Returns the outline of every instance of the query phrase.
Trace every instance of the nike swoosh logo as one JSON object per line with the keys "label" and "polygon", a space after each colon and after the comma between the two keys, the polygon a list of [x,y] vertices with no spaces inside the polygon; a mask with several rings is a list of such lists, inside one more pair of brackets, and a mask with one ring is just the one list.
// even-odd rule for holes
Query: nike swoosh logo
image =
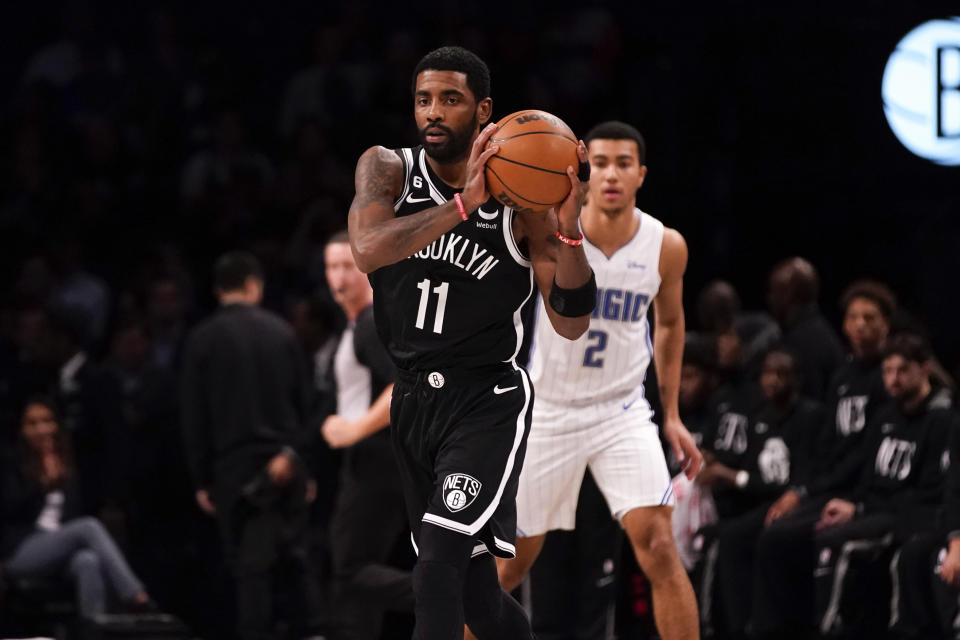
{"label": "nike swoosh logo", "polygon": [[629,402],[622,405],[623,406],[623,410],[627,410],[635,403],[636,399],[634,399]]}
{"label": "nike swoosh logo", "polygon": [[431,197],[419,198],[414,198],[412,193],[406,197],[406,202],[411,203],[416,203],[423,202],[431,200]]}
{"label": "nike swoosh logo", "polygon": [[489,213],[484,211],[480,207],[477,211],[481,218],[488,220],[492,220],[496,218],[499,212],[495,210]]}
{"label": "nike swoosh logo", "polygon": [[495,394],[499,395],[510,391],[518,388],[518,386],[513,386],[504,388],[500,388],[499,385],[496,385],[493,390]]}

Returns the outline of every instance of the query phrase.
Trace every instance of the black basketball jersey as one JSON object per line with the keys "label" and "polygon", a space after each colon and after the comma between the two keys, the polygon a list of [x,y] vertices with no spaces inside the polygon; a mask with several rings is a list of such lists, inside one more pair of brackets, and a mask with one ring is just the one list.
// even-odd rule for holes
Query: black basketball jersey
{"label": "black basketball jersey", "polygon": [[[427,370],[454,367],[473,367],[512,361],[518,353],[523,336],[520,311],[533,292],[533,274],[530,262],[518,246],[513,235],[513,210],[491,198],[469,218],[417,253],[396,263],[379,268],[368,276],[374,291],[374,313],[379,335],[399,368],[411,370]],[[397,216],[410,215],[450,201],[456,191],[437,177],[429,167],[422,147],[393,150],[404,164],[404,188],[394,207]]]}

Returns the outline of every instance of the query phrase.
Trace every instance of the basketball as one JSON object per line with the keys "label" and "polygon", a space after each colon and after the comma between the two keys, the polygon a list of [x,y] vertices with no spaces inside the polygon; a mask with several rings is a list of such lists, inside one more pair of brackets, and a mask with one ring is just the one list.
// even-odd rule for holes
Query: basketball
{"label": "basketball", "polygon": [[569,165],[576,170],[579,163],[577,152],[578,142],[571,129],[559,118],[546,112],[537,110],[522,110],[506,116],[498,122],[498,129],[488,141],[488,145],[499,145],[499,150],[486,164],[486,182],[489,193],[505,205],[521,212],[544,211],[559,204],[569,193],[571,186],[566,170]]}

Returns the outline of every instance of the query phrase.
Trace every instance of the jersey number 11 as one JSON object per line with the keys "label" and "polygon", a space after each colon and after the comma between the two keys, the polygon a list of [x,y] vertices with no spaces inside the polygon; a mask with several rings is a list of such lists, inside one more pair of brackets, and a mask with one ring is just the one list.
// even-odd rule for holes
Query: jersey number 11
{"label": "jersey number 11", "polygon": [[[438,334],[442,333],[443,324],[445,309],[449,287],[449,282],[443,282],[431,290],[438,295],[438,299],[437,308],[432,329],[434,333]],[[429,279],[424,279],[418,283],[417,287],[421,292],[419,305],[415,324],[416,328],[423,330],[424,329],[431,282]]]}

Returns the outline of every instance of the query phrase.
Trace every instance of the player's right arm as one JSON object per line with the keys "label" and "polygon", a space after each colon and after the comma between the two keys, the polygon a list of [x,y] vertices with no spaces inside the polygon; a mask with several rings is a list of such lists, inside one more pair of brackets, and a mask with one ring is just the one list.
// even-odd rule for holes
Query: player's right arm
{"label": "player's right arm", "polygon": [[[355,176],[355,196],[350,208],[348,219],[348,229],[352,251],[358,267],[363,273],[369,273],[381,267],[401,261],[421,250],[462,221],[456,203],[452,200],[441,205],[407,216],[395,217],[394,203],[402,191],[404,175],[402,162],[396,154],[380,146],[376,146],[367,150],[358,161]],[[465,184],[462,197],[467,212],[472,212],[487,200],[484,169],[487,159],[499,150],[496,144],[484,150],[487,139],[496,130],[496,125],[488,125],[474,142],[466,167]]]}

